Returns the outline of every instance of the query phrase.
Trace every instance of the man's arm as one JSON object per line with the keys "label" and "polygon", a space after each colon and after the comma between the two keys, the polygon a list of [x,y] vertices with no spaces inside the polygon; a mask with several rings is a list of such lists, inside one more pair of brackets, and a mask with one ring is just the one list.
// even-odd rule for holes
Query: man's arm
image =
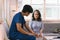
{"label": "man's arm", "polygon": [[29,32],[24,31],[22,27],[20,26],[23,26],[19,23],[16,23],[17,29],[18,31],[24,34],[29,34]]}
{"label": "man's arm", "polygon": [[29,27],[25,22],[25,27],[36,37],[38,37],[38,33],[37,35],[33,30],[29,28]]}
{"label": "man's arm", "polygon": [[23,34],[32,35],[34,34],[27,32],[24,30],[23,29],[21,26],[23,26],[19,23],[16,23],[17,29],[17,30]]}

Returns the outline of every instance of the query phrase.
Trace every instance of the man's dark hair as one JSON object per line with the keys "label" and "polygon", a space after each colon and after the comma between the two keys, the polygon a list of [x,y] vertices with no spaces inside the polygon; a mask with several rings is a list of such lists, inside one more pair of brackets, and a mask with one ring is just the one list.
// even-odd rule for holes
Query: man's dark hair
{"label": "man's dark hair", "polygon": [[29,5],[24,5],[22,12],[25,12],[23,13],[27,12],[32,13],[33,12],[33,8]]}

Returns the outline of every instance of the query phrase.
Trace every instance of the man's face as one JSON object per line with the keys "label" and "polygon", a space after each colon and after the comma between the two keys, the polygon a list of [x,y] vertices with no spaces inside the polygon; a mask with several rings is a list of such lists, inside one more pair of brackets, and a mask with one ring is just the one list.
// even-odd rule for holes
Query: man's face
{"label": "man's face", "polygon": [[27,12],[26,11],[25,16],[27,16],[31,13]]}

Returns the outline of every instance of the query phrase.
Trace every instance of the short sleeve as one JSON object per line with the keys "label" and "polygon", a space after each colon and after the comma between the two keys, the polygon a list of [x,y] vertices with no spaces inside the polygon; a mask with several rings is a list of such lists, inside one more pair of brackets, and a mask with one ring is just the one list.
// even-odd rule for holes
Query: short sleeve
{"label": "short sleeve", "polygon": [[17,15],[13,17],[15,18],[14,19],[15,23],[22,23],[22,21],[21,16]]}
{"label": "short sleeve", "polygon": [[44,23],[42,21],[42,29],[44,29]]}
{"label": "short sleeve", "polygon": [[17,14],[14,18],[15,23],[25,24],[25,22],[24,17],[20,14],[21,15]]}

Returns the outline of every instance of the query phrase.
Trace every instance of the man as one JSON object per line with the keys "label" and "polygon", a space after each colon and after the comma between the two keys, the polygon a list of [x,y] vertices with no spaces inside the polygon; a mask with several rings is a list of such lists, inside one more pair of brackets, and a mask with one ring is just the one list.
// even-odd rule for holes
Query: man
{"label": "man", "polygon": [[[32,14],[33,10],[31,6],[29,5],[25,5],[23,8],[22,12],[18,12],[13,18],[10,29],[9,34],[9,36],[10,40],[36,40],[34,32],[30,29],[29,30],[29,26],[27,25],[23,16],[28,16],[31,12]],[[30,32],[27,32],[23,29],[24,25],[29,31]]]}

